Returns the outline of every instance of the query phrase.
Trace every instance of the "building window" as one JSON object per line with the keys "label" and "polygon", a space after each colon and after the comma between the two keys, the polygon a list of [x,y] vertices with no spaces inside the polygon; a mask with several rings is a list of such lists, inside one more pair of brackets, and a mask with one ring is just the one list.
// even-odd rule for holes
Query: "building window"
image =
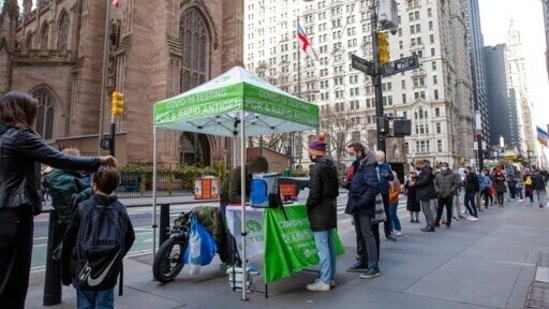
{"label": "building window", "polygon": [[353,131],[352,134],[352,141],[355,142],[360,142],[361,137],[360,132],[361,131]]}
{"label": "building window", "polygon": [[46,89],[40,89],[33,93],[33,95],[38,101],[38,106],[37,115],[34,128],[36,132],[46,140],[53,139],[54,109],[54,101],[53,97],[50,92]]}
{"label": "building window", "polygon": [[437,134],[441,134],[441,125],[440,123],[436,123],[436,132]]}
{"label": "building window", "polygon": [[439,152],[439,153],[443,151],[442,148],[442,140],[437,140],[437,152]]}
{"label": "building window", "polygon": [[67,51],[68,47],[69,25],[69,18],[66,12],[63,12],[60,18],[58,34],[58,44],[57,48],[60,55],[65,55]]}
{"label": "building window", "polygon": [[440,108],[436,107],[435,110],[435,117],[440,117]]}
{"label": "building window", "polygon": [[195,87],[205,82],[208,77],[208,64],[210,39],[208,29],[204,18],[197,8],[194,7],[182,13],[180,19],[180,40],[182,48],[181,83],[181,92],[186,91]]}
{"label": "building window", "polygon": [[40,49],[43,50],[47,50],[48,46],[49,36],[49,27],[47,23],[44,23],[40,35]]}

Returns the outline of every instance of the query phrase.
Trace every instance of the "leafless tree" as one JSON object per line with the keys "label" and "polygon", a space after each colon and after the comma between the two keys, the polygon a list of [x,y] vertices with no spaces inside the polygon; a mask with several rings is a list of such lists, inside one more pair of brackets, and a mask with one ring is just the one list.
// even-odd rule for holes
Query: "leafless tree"
{"label": "leafless tree", "polygon": [[360,134],[358,130],[360,119],[354,110],[338,110],[332,105],[326,105],[321,112],[321,131],[326,133],[326,141],[330,155],[335,159],[338,167],[340,167],[346,152],[346,148],[352,141],[360,141]]}

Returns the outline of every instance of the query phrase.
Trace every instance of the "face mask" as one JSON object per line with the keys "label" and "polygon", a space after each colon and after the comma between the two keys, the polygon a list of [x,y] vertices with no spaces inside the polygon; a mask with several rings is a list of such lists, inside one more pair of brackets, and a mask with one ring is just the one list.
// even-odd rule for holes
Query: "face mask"
{"label": "face mask", "polygon": [[356,158],[356,154],[351,154],[349,153],[347,157],[348,160],[355,160]]}
{"label": "face mask", "polygon": [[376,162],[380,165],[384,163],[384,161],[378,161]]}
{"label": "face mask", "polygon": [[444,166],[443,165],[440,169],[442,170],[440,171],[447,171],[448,169],[448,167]]}
{"label": "face mask", "polygon": [[316,162],[317,160],[317,158],[312,156],[313,155],[309,155],[309,157],[312,162]]}

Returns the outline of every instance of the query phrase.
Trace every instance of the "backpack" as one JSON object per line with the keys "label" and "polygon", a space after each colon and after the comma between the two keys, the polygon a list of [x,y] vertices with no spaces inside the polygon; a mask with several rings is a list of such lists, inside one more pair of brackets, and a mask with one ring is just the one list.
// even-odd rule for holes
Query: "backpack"
{"label": "backpack", "polygon": [[78,262],[76,272],[76,281],[79,289],[86,290],[102,290],[110,288],[116,284],[116,278],[120,273],[120,296],[122,293],[122,259],[125,253],[124,246],[124,236],[126,228],[119,215],[119,209],[121,204],[117,203],[107,206],[93,204],[93,201],[89,200],[82,203],[78,208],[81,220],[80,226],[77,237],[76,250]]}
{"label": "backpack", "polygon": [[399,182],[396,179],[392,181],[389,181],[389,193],[388,191],[389,199],[389,204],[397,204],[398,202],[399,196],[401,192],[401,186]]}
{"label": "backpack", "polygon": [[482,191],[486,189],[486,180],[484,176],[480,174],[477,174],[479,186],[480,191]]}

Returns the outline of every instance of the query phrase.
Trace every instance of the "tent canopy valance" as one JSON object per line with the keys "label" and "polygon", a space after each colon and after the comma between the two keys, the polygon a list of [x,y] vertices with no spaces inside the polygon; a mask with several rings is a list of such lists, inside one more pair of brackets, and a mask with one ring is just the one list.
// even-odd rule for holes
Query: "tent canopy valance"
{"label": "tent canopy valance", "polygon": [[236,67],[212,80],[182,94],[159,102],[154,105],[154,126],[184,131],[224,136],[239,136],[240,131],[236,126],[241,123],[245,123],[245,136],[267,135],[278,133],[310,130],[318,127],[319,121],[319,107],[284,92],[241,67]]}

